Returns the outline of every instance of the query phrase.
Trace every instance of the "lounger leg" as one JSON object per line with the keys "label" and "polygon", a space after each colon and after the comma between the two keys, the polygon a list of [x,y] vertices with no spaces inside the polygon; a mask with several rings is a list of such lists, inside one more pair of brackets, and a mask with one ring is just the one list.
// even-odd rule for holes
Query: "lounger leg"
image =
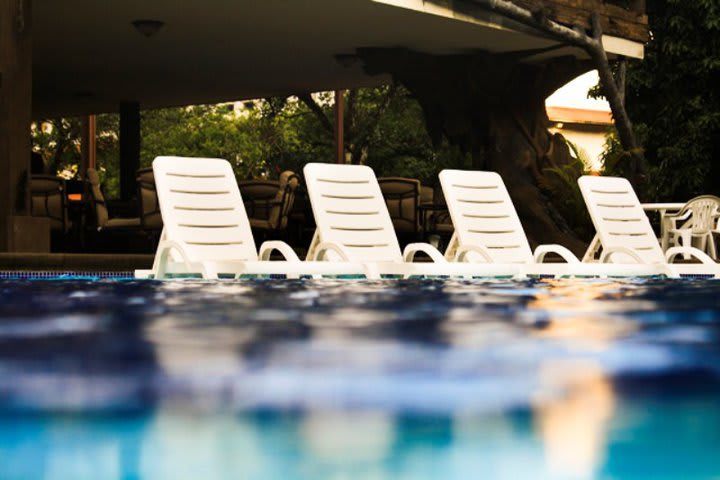
{"label": "lounger leg", "polygon": [[[681,245],[687,247],[691,247],[692,243],[691,238],[692,238],[692,234],[691,230],[687,229],[682,229],[678,232],[679,234],[679,240],[681,240]],[[683,253],[683,259],[688,260],[692,257],[687,253]]]}

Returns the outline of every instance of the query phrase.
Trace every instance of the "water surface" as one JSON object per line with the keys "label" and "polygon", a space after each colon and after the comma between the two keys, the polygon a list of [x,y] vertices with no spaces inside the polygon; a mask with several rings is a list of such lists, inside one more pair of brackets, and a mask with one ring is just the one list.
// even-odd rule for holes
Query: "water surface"
{"label": "water surface", "polygon": [[266,280],[227,282],[69,281],[0,281],[0,479],[241,478],[333,479],[338,478],[600,478],[720,478],[720,283],[714,281],[624,280],[493,282],[436,280],[382,281],[314,280]]}

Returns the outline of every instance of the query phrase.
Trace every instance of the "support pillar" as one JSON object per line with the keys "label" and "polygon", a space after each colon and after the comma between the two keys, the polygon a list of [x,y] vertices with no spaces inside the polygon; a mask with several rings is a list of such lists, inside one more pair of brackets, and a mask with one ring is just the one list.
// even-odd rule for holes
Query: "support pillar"
{"label": "support pillar", "polygon": [[32,92],[32,19],[31,0],[0,0],[0,252],[43,250],[44,246],[34,247],[36,239],[50,234],[46,223],[29,217],[29,192],[27,186],[30,165],[31,143],[30,132]]}
{"label": "support pillar", "polygon": [[140,166],[140,147],[141,143],[140,120],[140,105],[136,102],[124,102],[120,104],[119,146],[120,154],[120,200],[127,201],[131,200],[136,194],[137,187],[136,182],[136,172]]}
{"label": "support pillar", "polygon": [[96,169],[97,167],[96,155],[97,147],[97,140],[96,115],[89,115],[82,119],[81,157],[81,163],[80,172],[82,177],[85,177],[87,169],[90,168]]}
{"label": "support pillar", "polygon": [[342,164],[345,163],[344,138],[344,92],[341,90],[335,90],[335,130],[336,152],[336,163]]}

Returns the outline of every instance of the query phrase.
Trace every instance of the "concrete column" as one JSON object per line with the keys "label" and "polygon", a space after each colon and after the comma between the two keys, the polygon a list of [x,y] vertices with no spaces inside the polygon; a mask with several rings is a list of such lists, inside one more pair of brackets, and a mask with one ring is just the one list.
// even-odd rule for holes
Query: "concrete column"
{"label": "concrete column", "polygon": [[120,104],[119,133],[120,167],[120,195],[121,199],[126,201],[132,199],[136,194],[137,187],[136,182],[136,172],[140,166],[140,147],[141,143],[140,126],[140,105],[136,102],[124,102]]}
{"label": "concrete column", "polygon": [[40,237],[50,235],[44,230],[47,223],[27,216],[29,212],[29,192],[27,188],[27,177],[29,173],[31,146],[30,132],[32,91],[32,19],[31,0],[0,0],[0,251],[36,251],[45,249],[46,242],[43,238],[39,247],[36,244]]}

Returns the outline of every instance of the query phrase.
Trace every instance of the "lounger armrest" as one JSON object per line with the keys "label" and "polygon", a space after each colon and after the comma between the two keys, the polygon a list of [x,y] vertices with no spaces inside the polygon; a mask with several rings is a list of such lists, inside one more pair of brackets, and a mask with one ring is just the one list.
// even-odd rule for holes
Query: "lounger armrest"
{"label": "lounger armrest", "polygon": [[467,262],[466,258],[467,254],[472,252],[477,253],[482,256],[484,261],[481,263],[493,263],[493,260],[488,250],[484,247],[480,245],[463,245],[458,247],[455,252],[454,261],[457,262]]}
{"label": "lounger armrest", "polygon": [[419,252],[424,252],[432,259],[434,263],[446,263],[447,261],[439,250],[431,245],[426,243],[412,243],[407,245],[403,253],[403,260],[406,262],[413,262],[415,255]]}
{"label": "lounger armrest", "polygon": [[537,247],[533,255],[534,259],[536,263],[543,263],[546,255],[550,253],[556,254],[563,258],[568,263],[580,263],[580,260],[567,248],[557,244],[549,244],[545,245],[541,245]]}
{"label": "lounger armrest", "polygon": [[286,261],[297,262],[301,261],[293,249],[285,242],[276,240],[274,241],[266,241],[260,246],[259,253],[259,259],[262,261],[269,261],[273,251],[277,251],[281,253]]}
{"label": "lounger armrest", "polygon": [[198,268],[205,279],[218,279],[218,274],[215,262],[200,262],[195,265],[189,260],[186,253],[181,245],[177,242],[170,240],[162,240],[159,245],[155,257],[152,271],[156,279],[164,278],[166,274],[170,253],[174,251],[180,255],[182,262],[188,270],[194,268]]}
{"label": "lounger armrest", "polygon": [[329,242],[322,242],[314,248],[313,256],[307,260],[316,261],[320,261],[324,260],[324,256],[328,251],[332,251],[336,253],[341,257],[341,261],[350,262],[350,257],[348,253],[343,246],[335,243]]}
{"label": "lounger armrest", "polygon": [[680,246],[669,248],[666,252],[666,259],[667,263],[672,263],[678,255],[685,254],[689,255],[696,258],[703,264],[718,265],[712,258],[702,251],[696,248],[692,247]]}
{"label": "lounger armrest", "polygon": [[638,263],[645,263],[639,255],[634,251],[626,247],[612,247],[614,248],[604,249],[600,257],[599,262],[602,263],[611,263],[611,257],[616,254],[620,253],[625,254],[629,256]]}

